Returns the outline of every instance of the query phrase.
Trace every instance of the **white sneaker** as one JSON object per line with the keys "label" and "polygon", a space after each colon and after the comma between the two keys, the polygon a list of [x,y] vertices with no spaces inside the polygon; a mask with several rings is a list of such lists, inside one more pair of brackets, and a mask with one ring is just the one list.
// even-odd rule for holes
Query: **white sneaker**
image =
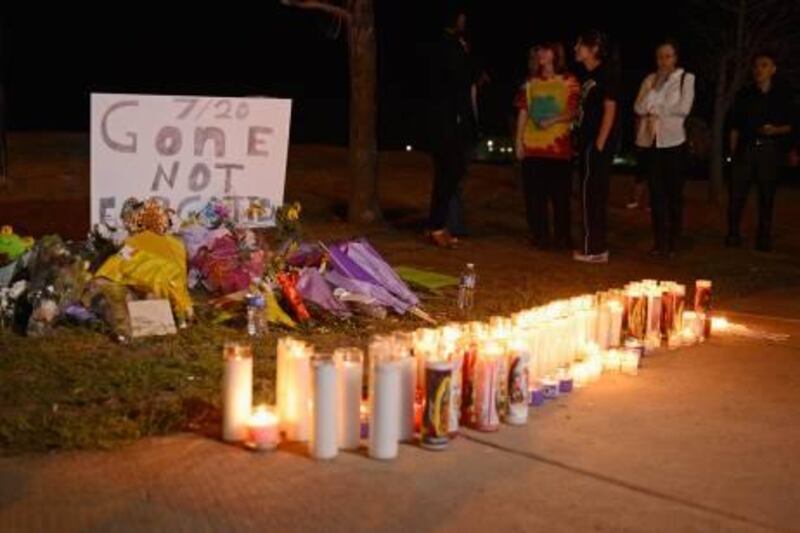
{"label": "white sneaker", "polygon": [[639,208],[639,204],[637,201],[633,201],[626,204],[626,209],[628,209],[630,210]]}
{"label": "white sneaker", "polygon": [[609,253],[608,251],[598,254],[584,254],[576,250],[573,254],[573,259],[576,261],[585,263],[602,264],[608,263],[609,259]]}

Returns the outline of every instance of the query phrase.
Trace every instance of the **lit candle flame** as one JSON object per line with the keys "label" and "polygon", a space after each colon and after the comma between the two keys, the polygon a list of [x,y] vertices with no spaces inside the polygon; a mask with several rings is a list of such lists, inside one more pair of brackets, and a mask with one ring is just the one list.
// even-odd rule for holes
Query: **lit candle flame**
{"label": "lit candle flame", "polygon": [[725,331],[731,328],[731,324],[726,317],[712,317],[712,331]]}

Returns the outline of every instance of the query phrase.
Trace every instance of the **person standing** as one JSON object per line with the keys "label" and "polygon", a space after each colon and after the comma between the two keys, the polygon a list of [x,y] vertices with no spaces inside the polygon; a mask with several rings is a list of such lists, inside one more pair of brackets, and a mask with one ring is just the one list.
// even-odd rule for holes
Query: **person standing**
{"label": "person standing", "polygon": [[657,70],[646,77],[643,81],[634,106],[638,121],[636,144],[641,151],[645,164],[645,171],[649,187],[654,243],[651,255],[664,257],[674,255],[682,231],[686,149],[685,120],[691,110],[694,99],[695,76],[678,67],[678,47],[673,41],[667,40],[658,45],[656,52]]}
{"label": "person standing", "polygon": [[[535,70],[530,79],[522,86],[517,98],[518,117],[516,141],[517,156],[521,161],[527,220],[532,244],[538,248],[570,249],[572,245],[570,216],[571,162],[573,151],[571,135],[571,125],[576,115],[580,89],[577,79],[566,71],[564,47],[559,43],[548,43],[531,49],[531,56],[535,56]],[[552,204],[553,216],[553,234],[549,230],[548,203]]]}
{"label": "person standing", "polygon": [[589,31],[579,37],[575,47],[575,59],[585,67],[585,74],[582,80],[577,132],[580,163],[580,179],[583,227],[580,249],[575,251],[574,259],[581,262],[594,263],[608,263],[609,253],[606,239],[607,227],[607,209],[617,121],[618,77],[616,66],[610,62],[608,36],[598,31]]}
{"label": "person standing", "polygon": [[777,84],[774,79],[777,69],[775,58],[769,53],[760,53],[754,59],[752,72],[754,83],[740,92],[734,104],[730,142],[733,165],[730,188],[729,225],[726,243],[729,247],[739,247],[742,243],[740,229],[742,216],[751,185],[755,183],[758,189],[758,222],[756,249],[763,251],[772,251],[772,229],[773,211],[778,179],[792,132],[793,116],[790,92],[787,87]]}
{"label": "person standing", "polygon": [[467,49],[464,45],[463,37],[466,31],[466,13],[458,10],[448,25],[438,49],[435,54],[432,74],[431,125],[431,145],[434,168],[434,178],[429,219],[430,239],[438,247],[453,248],[457,242],[447,228],[448,216],[453,198],[457,195],[460,183],[467,170],[468,154],[475,132],[472,99],[473,74]]}

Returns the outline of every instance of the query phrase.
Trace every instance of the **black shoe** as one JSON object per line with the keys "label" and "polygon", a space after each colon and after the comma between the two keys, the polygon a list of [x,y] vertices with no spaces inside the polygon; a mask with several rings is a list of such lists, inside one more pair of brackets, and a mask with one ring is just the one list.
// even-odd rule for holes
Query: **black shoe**
{"label": "black shoe", "polygon": [[528,239],[530,246],[537,250],[542,251],[546,251],[551,249],[550,243],[545,240],[537,239],[531,236]]}
{"label": "black shoe", "polygon": [[726,247],[733,248],[740,248],[742,245],[742,239],[740,236],[730,235],[726,237],[725,242]]}
{"label": "black shoe", "polygon": [[769,253],[773,251],[772,245],[770,241],[765,240],[763,241],[758,241],[756,244],[755,249],[758,251],[762,252]]}

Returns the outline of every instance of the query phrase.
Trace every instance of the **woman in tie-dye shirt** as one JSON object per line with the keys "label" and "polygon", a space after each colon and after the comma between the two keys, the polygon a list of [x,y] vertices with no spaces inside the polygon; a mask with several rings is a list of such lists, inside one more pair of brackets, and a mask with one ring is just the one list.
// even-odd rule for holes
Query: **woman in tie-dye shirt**
{"label": "woman in tie-dye shirt", "polygon": [[[579,84],[576,78],[565,70],[564,47],[556,42],[531,48],[531,61],[535,66],[535,74],[521,87],[515,105],[519,109],[516,144],[518,157],[522,160],[523,179],[527,218],[533,246],[539,248],[571,249],[572,244],[570,226],[571,161],[573,154],[571,126],[576,114],[579,98]],[[553,216],[553,232],[551,235],[548,213],[548,204],[552,204]]]}

